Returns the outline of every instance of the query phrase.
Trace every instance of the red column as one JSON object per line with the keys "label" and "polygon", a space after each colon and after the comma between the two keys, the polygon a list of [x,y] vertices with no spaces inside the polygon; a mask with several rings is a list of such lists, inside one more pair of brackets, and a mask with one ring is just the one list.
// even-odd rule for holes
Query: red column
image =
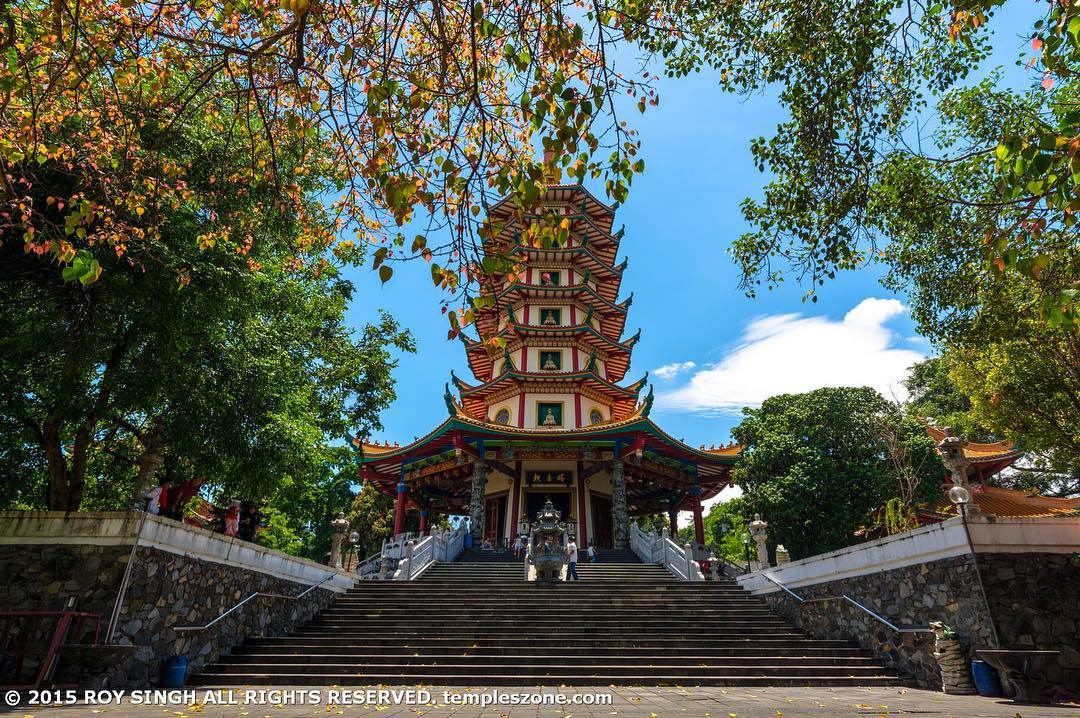
{"label": "red column", "polygon": [[577,464],[578,512],[578,539],[577,543],[579,547],[584,547],[588,545],[587,540],[588,535],[587,528],[586,503],[585,482],[583,478],[583,462],[579,461]]}
{"label": "red column", "polygon": [[695,494],[694,498],[693,507],[695,538],[696,543],[704,543],[705,538],[704,534],[703,513],[702,504],[700,498],[700,494]]}
{"label": "red column", "polygon": [[424,534],[427,532],[428,524],[428,511],[426,508],[420,509],[419,532],[420,534]]}
{"label": "red column", "polygon": [[406,506],[405,507],[408,488],[402,476],[397,486],[397,497],[395,507],[394,532],[394,536],[401,534],[404,529],[404,522]]}
{"label": "red column", "polygon": [[669,536],[673,539],[677,538],[678,528],[678,511],[677,506],[672,506],[669,510]]}
{"label": "red column", "polygon": [[519,506],[521,482],[520,477],[521,473],[520,464],[519,465],[517,477],[512,477],[510,482],[512,495],[511,500],[511,529],[510,533],[511,539],[510,544],[513,545],[513,537],[518,534],[518,528],[520,505]]}

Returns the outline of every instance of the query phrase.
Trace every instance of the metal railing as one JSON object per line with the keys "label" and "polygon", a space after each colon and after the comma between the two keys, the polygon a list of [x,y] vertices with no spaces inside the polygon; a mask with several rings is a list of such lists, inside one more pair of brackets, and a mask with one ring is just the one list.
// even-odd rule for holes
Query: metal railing
{"label": "metal railing", "polygon": [[203,626],[178,626],[174,627],[174,631],[179,632],[198,632],[207,630],[230,614],[237,610],[252,600],[260,596],[290,600],[299,600],[337,575],[336,573],[330,573],[321,581],[309,587],[299,594],[294,596],[273,593],[261,592],[257,592],[253,593],[218,616]]}
{"label": "metal railing", "polygon": [[763,577],[778,587],[794,599],[801,605],[838,600],[842,600],[861,610],[893,631],[899,633],[934,633],[929,627],[923,628],[901,628],[849,596],[844,594],[819,598],[807,599],[800,596],[768,573],[762,572]]}

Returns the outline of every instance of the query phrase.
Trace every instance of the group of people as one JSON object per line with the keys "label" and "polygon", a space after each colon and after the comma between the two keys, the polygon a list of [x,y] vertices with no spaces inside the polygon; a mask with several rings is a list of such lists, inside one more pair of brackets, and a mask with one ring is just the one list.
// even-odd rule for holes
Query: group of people
{"label": "group of people", "polygon": [[198,492],[202,485],[203,479],[198,478],[186,480],[174,486],[170,479],[162,479],[156,487],[146,494],[147,501],[146,510],[149,513],[162,516],[176,520],[182,520],[188,503]]}
{"label": "group of people", "polygon": [[[574,537],[569,537],[568,541],[563,550],[567,558],[567,580],[580,580],[577,570],[577,566],[579,559],[579,550]],[[531,555],[532,547],[524,537],[516,536],[513,546],[515,557],[521,559],[523,554],[527,560]],[[599,558],[594,545],[583,545],[582,549],[586,552],[590,563],[596,563]],[[545,541],[540,550],[547,554],[555,553],[556,549],[549,541]]]}
{"label": "group of people", "polygon": [[[205,502],[198,513],[191,522],[227,536],[234,537],[247,541],[254,541],[259,527],[263,525],[264,519],[259,505],[254,502],[234,500],[226,508],[218,507]],[[146,511],[151,514],[158,515],[180,521],[185,521],[188,503],[197,495],[203,481],[202,479],[194,479],[183,482],[174,487],[168,479],[162,479],[158,486],[146,494]]]}

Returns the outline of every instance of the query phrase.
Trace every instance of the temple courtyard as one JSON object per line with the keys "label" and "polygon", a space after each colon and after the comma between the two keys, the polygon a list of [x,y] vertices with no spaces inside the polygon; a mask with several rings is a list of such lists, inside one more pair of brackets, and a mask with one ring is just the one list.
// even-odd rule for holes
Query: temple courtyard
{"label": "temple courtyard", "polygon": [[[967,718],[1059,718],[1080,716],[1079,704],[1035,705],[1000,699],[950,695],[926,690],[899,688],[763,688],[754,690],[707,687],[568,687],[557,690],[565,696],[611,694],[611,705],[537,706],[526,707],[458,705],[402,706],[388,705],[328,707],[324,705],[181,706],[77,705],[61,707],[11,709],[11,713],[36,718],[118,718],[172,715],[182,718],[293,718],[323,716],[377,716],[388,718],[423,716],[430,718],[519,718],[528,716],[590,718],[621,716],[629,718],[667,718],[674,715],[701,718],[813,718],[859,716],[919,716]],[[431,687],[431,693],[437,698],[447,689],[462,697],[498,690],[507,693],[554,693],[557,689],[532,687],[468,688]]]}

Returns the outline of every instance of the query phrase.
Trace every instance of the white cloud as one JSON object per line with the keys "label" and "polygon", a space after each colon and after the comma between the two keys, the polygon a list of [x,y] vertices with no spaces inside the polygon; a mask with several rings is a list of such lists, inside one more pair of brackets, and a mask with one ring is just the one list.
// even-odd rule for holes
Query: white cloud
{"label": "white cloud", "polygon": [[673,379],[677,374],[695,367],[696,363],[692,361],[676,362],[662,366],[652,371],[653,375],[662,379],[667,380]]}
{"label": "white cloud", "polygon": [[798,393],[831,386],[871,386],[887,397],[904,398],[902,381],[910,365],[924,358],[924,353],[894,345],[905,340],[885,325],[888,321],[907,312],[906,307],[896,299],[866,298],[848,312],[840,322],[825,317],[788,314],[767,316],[752,321],[745,329],[739,343],[718,362],[700,368],[684,386],[657,395],[657,408],[678,411],[737,415],[743,406],[756,406],[770,396],[785,393]]}

